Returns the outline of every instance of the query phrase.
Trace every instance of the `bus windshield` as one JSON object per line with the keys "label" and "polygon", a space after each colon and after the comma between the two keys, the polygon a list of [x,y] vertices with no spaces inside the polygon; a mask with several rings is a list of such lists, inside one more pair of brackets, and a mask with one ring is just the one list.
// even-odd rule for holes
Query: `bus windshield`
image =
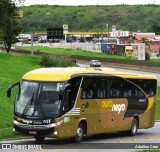
{"label": "bus windshield", "polygon": [[51,82],[38,82],[22,81],[18,90],[15,102],[15,112],[20,114],[28,116],[41,117],[55,116],[59,114],[60,110],[61,100],[60,96],[62,96],[61,93],[64,89],[64,81],[63,83]]}

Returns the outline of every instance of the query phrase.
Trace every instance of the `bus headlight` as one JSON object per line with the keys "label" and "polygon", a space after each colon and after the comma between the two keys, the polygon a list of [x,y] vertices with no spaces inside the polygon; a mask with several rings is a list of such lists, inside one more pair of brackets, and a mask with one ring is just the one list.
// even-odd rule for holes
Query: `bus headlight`
{"label": "bus headlight", "polygon": [[56,131],[55,130],[54,135],[57,135],[59,133]]}
{"label": "bus headlight", "polygon": [[50,128],[58,126],[64,121],[63,120],[59,121],[59,122],[46,125],[45,126],[45,127]]}
{"label": "bus headlight", "polygon": [[15,120],[12,122],[16,125],[19,125],[21,123]]}

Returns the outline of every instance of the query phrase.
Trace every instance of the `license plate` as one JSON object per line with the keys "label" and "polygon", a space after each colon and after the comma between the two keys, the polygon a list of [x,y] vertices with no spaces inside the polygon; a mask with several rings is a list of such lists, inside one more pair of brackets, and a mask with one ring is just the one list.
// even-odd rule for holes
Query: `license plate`
{"label": "license plate", "polygon": [[37,131],[29,131],[29,134],[33,135],[37,135]]}

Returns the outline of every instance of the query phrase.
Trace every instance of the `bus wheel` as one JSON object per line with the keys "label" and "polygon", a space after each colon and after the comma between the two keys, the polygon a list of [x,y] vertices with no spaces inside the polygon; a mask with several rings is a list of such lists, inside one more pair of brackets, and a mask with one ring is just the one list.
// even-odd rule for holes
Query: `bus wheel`
{"label": "bus wheel", "polygon": [[132,125],[131,123],[131,128],[129,132],[129,133],[131,136],[135,136],[137,133],[138,126],[138,122],[137,119],[133,118]]}
{"label": "bus wheel", "polygon": [[36,140],[37,141],[39,142],[44,141],[45,137],[35,137],[37,136],[34,137]]}
{"label": "bus wheel", "polygon": [[74,141],[77,142],[81,142],[83,139],[84,131],[84,127],[82,123],[81,122],[78,126],[77,130],[76,135],[74,138]]}

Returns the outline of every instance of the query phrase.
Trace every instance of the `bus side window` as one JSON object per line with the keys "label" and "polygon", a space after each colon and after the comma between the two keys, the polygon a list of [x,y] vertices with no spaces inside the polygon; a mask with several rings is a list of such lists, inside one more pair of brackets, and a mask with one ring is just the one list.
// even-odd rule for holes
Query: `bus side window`
{"label": "bus side window", "polygon": [[69,110],[69,101],[70,103],[69,98],[69,91],[66,91],[64,95],[63,106],[63,110],[66,111],[64,110]]}
{"label": "bus side window", "polygon": [[74,105],[78,94],[78,90],[81,82],[81,77],[77,77],[73,78],[67,82],[71,85],[70,86],[68,89],[68,94],[69,100],[68,98],[69,104],[69,108],[72,108]]}
{"label": "bus side window", "polygon": [[109,97],[114,98],[121,98],[122,96],[122,86],[121,82],[122,80],[118,78],[114,78],[109,80],[110,81],[109,88],[110,92],[109,90]]}
{"label": "bus side window", "polygon": [[97,78],[96,92],[95,98],[102,99],[106,98],[107,96],[107,79],[105,78]]}
{"label": "bus side window", "polygon": [[92,79],[90,78],[84,78],[83,81],[81,88],[82,88],[81,97],[81,99],[88,99],[93,97],[93,93],[91,89],[92,89],[91,84],[92,86]]}
{"label": "bus side window", "polygon": [[[147,97],[151,97],[155,95],[156,93],[157,84],[157,80],[151,79],[130,79],[128,80],[134,83],[140,87],[145,93],[147,96]],[[137,89],[137,96],[140,97],[143,95],[141,93],[140,95],[140,91],[139,93]]]}
{"label": "bus side window", "polygon": [[145,95],[143,91],[135,85],[132,83],[126,80],[124,80],[123,83],[123,97],[126,98],[141,98],[145,97]]}
{"label": "bus side window", "polygon": [[81,94],[81,98],[84,99],[86,98],[86,95],[87,93],[84,89]]}

